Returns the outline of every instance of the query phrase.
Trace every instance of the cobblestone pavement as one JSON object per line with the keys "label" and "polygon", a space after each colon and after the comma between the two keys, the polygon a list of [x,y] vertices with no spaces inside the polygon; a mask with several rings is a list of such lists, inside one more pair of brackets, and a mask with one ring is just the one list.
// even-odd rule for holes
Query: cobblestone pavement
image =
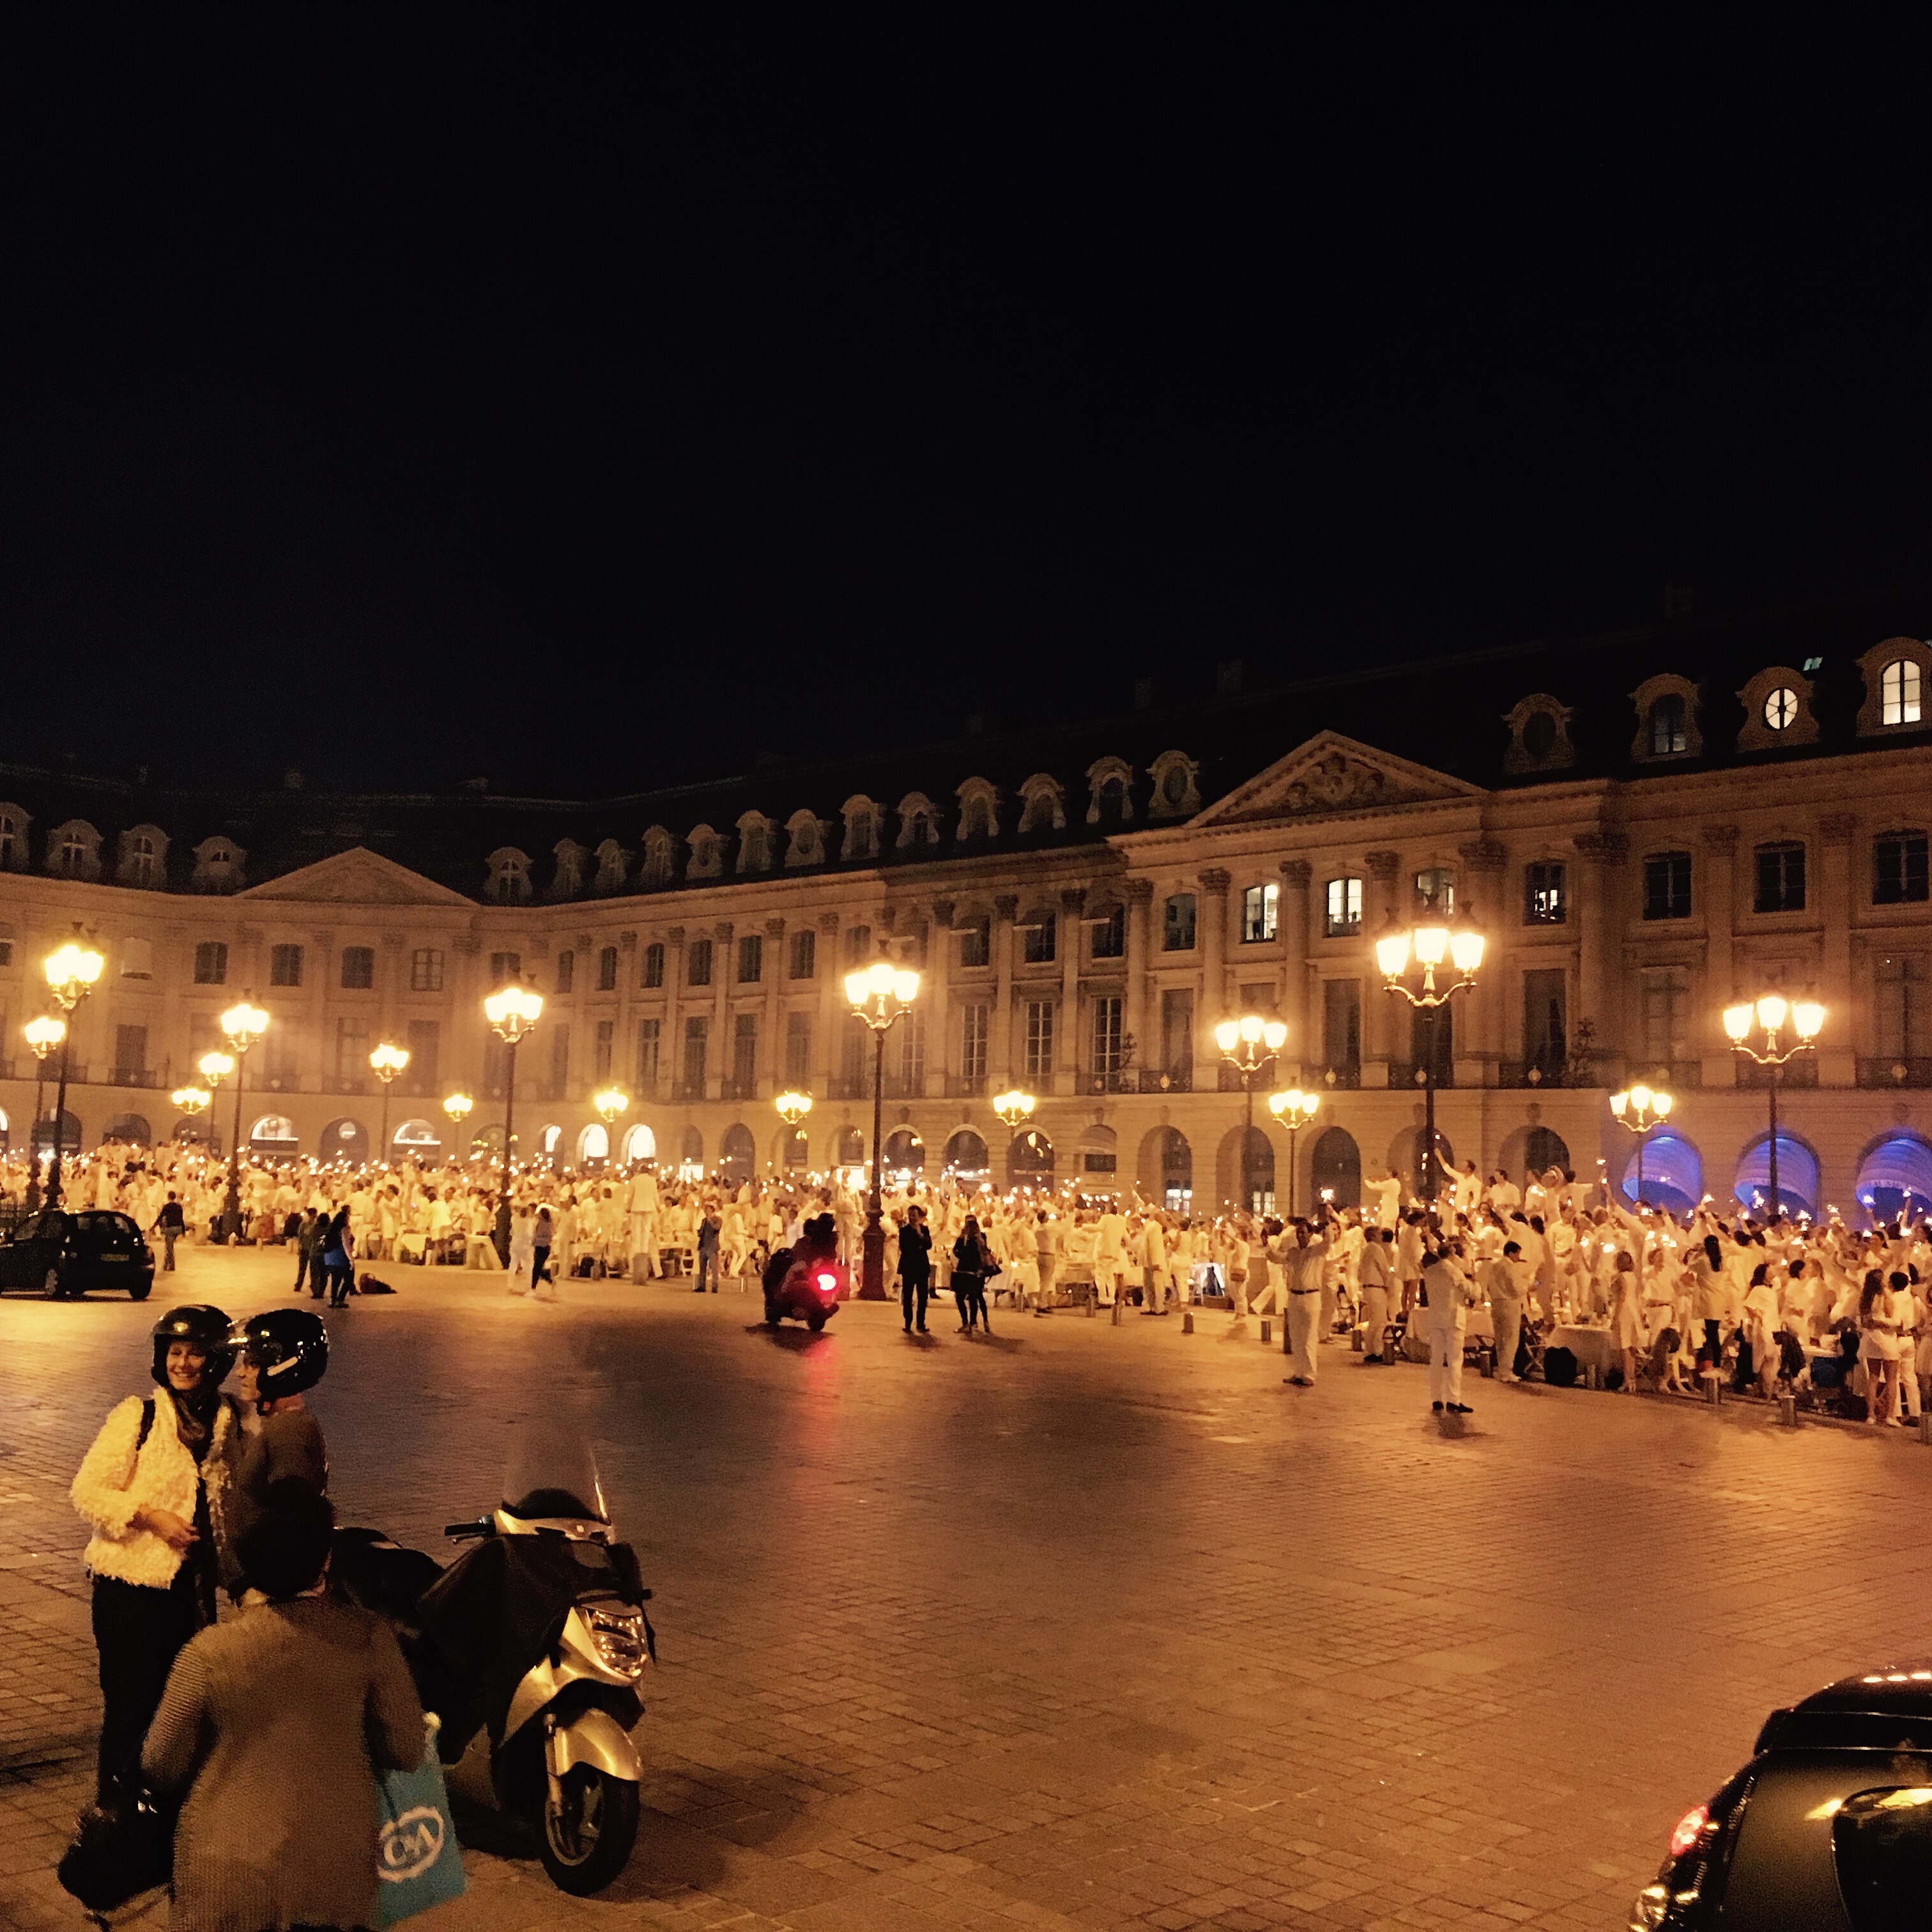
{"label": "cobblestone pavement", "polygon": [[[757,1328],[754,1295],[573,1282],[556,1307],[509,1301],[491,1277],[394,1269],[401,1293],[334,1317],[335,1363],[320,1397],[343,1515],[436,1550],[440,1524],[492,1504],[510,1430],[552,1404],[581,1419],[656,1595],[662,1664],[647,1691],[646,1823],[631,1871],[598,1900],[573,1902],[549,1887],[530,1846],[499,1828],[472,1834],[470,1896],[436,1915],[448,1931],[592,1923],[811,1928],[1618,1926],[1674,1820],[1741,1761],[1765,1710],[1852,1668],[1921,1651],[1929,1558],[1911,1526],[1932,1483],[1932,1453],[1900,1432],[1780,1431],[1756,1412],[1472,1382],[1477,1413],[1458,1442],[1428,1420],[1424,1375],[1324,1349],[1315,1390],[1284,1388],[1280,1353],[1204,1322],[997,1317],[990,1341],[960,1339],[943,1304],[923,1346],[901,1334],[896,1310],[848,1306],[822,1339]],[[78,1922],[50,1871],[83,1792],[96,1708],[79,1526],[64,1500],[73,1467],[111,1400],[145,1385],[146,1328],[168,1300],[209,1298],[239,1312],[280,1299],[283,1256],[195,1252],[149,1304],[0,1303],[0,1498],[10,1531],[0,1564],[0,1921],[25,1927]]]}

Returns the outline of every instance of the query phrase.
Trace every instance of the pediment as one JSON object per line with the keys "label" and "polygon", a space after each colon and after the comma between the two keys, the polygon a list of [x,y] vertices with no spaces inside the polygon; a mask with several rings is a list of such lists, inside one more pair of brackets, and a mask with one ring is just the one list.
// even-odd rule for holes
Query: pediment
{"label": "pediment", "polygon": [[1216,826],[1334,816],[1395,806],[1481,796],[1480,787],[1376,749],[1336,732],[1324,730],[1209,807],[1190,821],[1194,826]]}
{"label": "pediment", "polygon": [[358,846],[252,886],[234,896],[241,899],[319,904],[402,905],[471,908],[476,902],[392,860]]}

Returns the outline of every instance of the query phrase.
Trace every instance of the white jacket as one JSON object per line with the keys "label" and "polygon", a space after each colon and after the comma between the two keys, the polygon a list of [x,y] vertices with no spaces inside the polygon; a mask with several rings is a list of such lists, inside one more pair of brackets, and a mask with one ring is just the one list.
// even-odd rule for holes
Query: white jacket
{"label": "white jacket", "polygon": [[182,1558],[158,1534],[130,1527],[136,1510],[144,1508],[165,1509],[190,1524],[194,1521],[198,1483],[206,1478],[220,1568],[227,1572],[226,1507],[228,1492],[243,1442],[239,1413],[231,1398],[224,1397],[217,1409],[206,1457],[200,1467],[178,1435],[172,1404],[164,1390],[156,1390],[153,1426],[136,1452],[145,1399],[130,1396],[112,1409],[84,1459],[70,1488],[70,1498],[78,1513],[94,1528],[83,1558],[91,1573],[164,1590],[172,1583]]}

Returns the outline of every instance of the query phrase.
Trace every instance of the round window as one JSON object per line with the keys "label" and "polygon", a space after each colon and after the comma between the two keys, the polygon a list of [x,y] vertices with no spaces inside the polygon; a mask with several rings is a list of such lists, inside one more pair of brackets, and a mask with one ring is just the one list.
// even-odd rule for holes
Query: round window
{"label": "round window", "polygon": [[1163,777],[1161,787],[1164,797],[1168,804],[1178,805],[1184,800],[1187,791],[1188,775],[1184,766],[1177,764],[1171,766]]}
{"label": "round window", "polygon": [[1780,686],[1771,692],[1765,700],[1762,714],[1766,724],[1772,730],[1782,731],[1793,724],[1798,715],[1798,703],[1796,694],[1790,688]]}
{"label": "round window", "polygon": [[1525,752],[1531,759],[1539,763],[1548,758],[1555,747],[1557,734],[1556,720],[1548,711],[1539,710],[1532,714],[1525,722],[1521,737]]}

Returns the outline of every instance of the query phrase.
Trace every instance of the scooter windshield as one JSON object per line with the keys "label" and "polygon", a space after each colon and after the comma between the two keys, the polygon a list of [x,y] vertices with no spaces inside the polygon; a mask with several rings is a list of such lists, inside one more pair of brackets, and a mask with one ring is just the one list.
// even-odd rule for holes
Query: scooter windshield
{"label": "scooter windshield", "polygon": [[568,1520],[609,1526],[610,1521],[593,1453],[583,1434],[565,1425],[535,1422],[522,1427],[513,1439],[502,1487],[503,1510],[519,1520]]}

